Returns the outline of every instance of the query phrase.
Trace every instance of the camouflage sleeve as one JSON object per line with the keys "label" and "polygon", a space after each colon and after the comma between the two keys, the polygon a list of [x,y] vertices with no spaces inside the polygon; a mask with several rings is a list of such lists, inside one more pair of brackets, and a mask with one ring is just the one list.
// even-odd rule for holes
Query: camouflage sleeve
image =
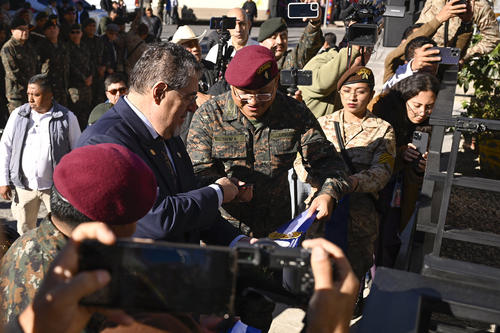
{"label": "camouflage sleeve", "polygon": [[324,38],[323,34],[321,30],[321,24],[315,25],[308,23],[297,45],[293,51],[287,54],[287,58],[282,68],[280,69],[290,69],[294,67],[298,69],[302,69],[310,59],[314,57],[322,46],[324,42]]}
{"label": "camouflage sleeve", "polygon": [[368,169],[363,170],[353,175],[358,180],[358,184],[354,191],[364,193],[373,192],[377,192],[384,188],[391,176],[393,171],[396,153],[395,144],[395,134],[392,126],[387,126],[387,129],[383,137],[380,138],[379,143],[374,152],[371,165]]}
{"label": "camouflage sleeve", "polygon": [[[87,79],[87,77],[79,67],[74,61],[71,60],[75,59],[79,59],[79,55],[76,54],[76,50],[75,48],[71,48],[70,53],[70,76],[73,78],[77,78],[81,81],[78,83],[81,83]],[[76,83],[78,82],[74,82],[72,83]]]}
{"label": "camouflage sleeve", "polygon": [[500,35],[498,23],[496,20],[495,15],[490,5],[485,1],[476,1],[474,11],[474,21],[482,37],[482,39],[476,44],[470,47],[465,54],[464,59],[467,59],[477,54],[488,54],[497,46],[500,41]]}
{"label": "camouflage sleeve", "polygon": [[[439,13],[435,10],[437,9],[433,0],[426,0],[423,8],[418,19],[415,23],[424,23],[424,24],[431,21]],[[443,5],[444,7],[444,2]]]}
{"label": "camouflage sleeve", "polygon": [[21,71],[17,63],[16,64],[15,56],[16,55],[12,54],[12,50],[9,48],[3,47],[1,53],[2,63],[4,67],[5,71],[5,77],[12,81],[16,81]]}
{"label": "camouflage sleeve", "polygon": [[203,187],[212,183],[219,178],[226,176],[223,172],[220,172],[216,166],[216,162],[212,157],[212,135],[213,133],[211,124],[213,121],[210,111],[217,107],[215,102],[211,100],[200,107],[194,114],[188,133],[186,147],[193,164],[195,174]]}
{"label": "camouflage sleeve", "polygon": [[328,194],[338,200],[349,190],[349,186],[348,179],[343,161],[331,142],[327,139],[317,120],[308,109],[304,114],[303,124],[305,128],[301,138],[301,148],[302,164],[307,172],[312,185],[320,185],[321,191],[317,194]]}

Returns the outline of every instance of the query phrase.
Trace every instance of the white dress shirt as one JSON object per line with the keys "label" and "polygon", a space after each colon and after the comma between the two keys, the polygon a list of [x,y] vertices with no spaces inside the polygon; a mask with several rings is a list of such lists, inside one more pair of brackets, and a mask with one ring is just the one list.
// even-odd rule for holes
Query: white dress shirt
{"label": "white dress shirt", "polygon": [[[53,107],[48,112],[41,114],[33,110],[31,110],[27,133],[21,160],[21,165],[24,175],[27,180],[27,187],[34,190],[41,190],[48,189],[53,185],[52,177],[53,173],[49,127],[49,123],[52,118]],[[0,186],[5,186],[10,184],[9,171],[9,167],[12,150],[12,146],[14,138],[13,134],[16,120],[18,116],[19,107],[11,113],[0,141]],[[79,125],[76,116],[70,111],[68,115],[70,148],[74,148],[81,133]],[[15,138],[19,140],[23,138]]]}

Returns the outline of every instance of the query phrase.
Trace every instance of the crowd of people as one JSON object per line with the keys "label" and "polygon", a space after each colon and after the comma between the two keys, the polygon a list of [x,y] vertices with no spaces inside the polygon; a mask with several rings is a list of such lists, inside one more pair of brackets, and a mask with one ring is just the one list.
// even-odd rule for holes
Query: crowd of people
{"label": "crowd of people", "polygon": [[[0,142],[0,196],[12,201],[12,211],[20,236],[2,258],[0,269],[0,320],[9,332],[70,332],[110,330],[120,331],[216,331],[226,319],[211,320],[190,314],[147,315],[90,308],[78,304],[81,298],[103,287],[112,277],[106,271],[78,272],[76,252],[82,239],[92,238],[111,245],[117,237],[135,237],[153,240],[234,247],[268,237],[277,240],[304,237],[303,246],[310,249],[315,289],[307,310],[307,332],[347,332],[356,304],[359,311],[363,297],[358,286],[374,265],[393,267],[399,247],[399,234],[413,214],[426,166],[427,152],[412,141],[415,132],[430,133],[429,121],[439,90],[438,70],[439,54],[432,46],[461,47],[461,63],[492,50],[500,41],[498,25],[485,0],[472,0],[464,4],[428,0],[419,22],[404,32],[401,45],[386,59],[383,92],[375,92],[375,75],[369,66],[371,47],[337,48],[334,36],[323,34],[319,18],[310,18],[296,47],[289,49],[287,22],[280,17],[263,21],[256,41],[249,37],[253,15],[248,3],[227,13],[237,21],[225,46],[214,45],[203,60],[200,43],[206,33],[197,36],[189,26],[179,26],[169,42],[161,42],[162,21],[146,8],[145,15],[132,17],[129,31],[125,32],[126,13],[118,2],[110,4],[109,15],[97,23],[84,14],[83,6],[58,8],[52,0],[45,13],[38,13],[33,24],[21,9],[10,19],[1,55],[5,76],[5,127]],[[249,294],[260,309],[257,314],[238,313],[243,323],[267,332],[271,325],[274,302],[265,296]],[[275,232],[297,214],[298,206],[316,219],[307,231],[282,234]],[[280,70],[304,69],[312,71],[312,84],[291,88],[280,83]],[[470,47],[473,23],[483,34],[483,40]],[[50,214],[36,227],[37,214],[42,201]],[[227,67],[217,64],[217,59],[230,59]],[[289,181],[299,189],[292,197]],[[332,276],[332,258],[337,272]]]}

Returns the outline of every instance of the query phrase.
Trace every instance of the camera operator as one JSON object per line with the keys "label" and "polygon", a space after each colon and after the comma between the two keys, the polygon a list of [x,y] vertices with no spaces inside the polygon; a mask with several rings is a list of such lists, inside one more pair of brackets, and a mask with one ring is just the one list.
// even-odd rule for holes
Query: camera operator
{"label": "camera operator", "polygon": [[[34,299],[18,318],[6,326],[6,333],[28,333],[36,331],[42,333],[79,333],[84,329],[93,313],[97,311],[119,325],[118,329],[123,328],[143,330],[151,326],[139,324],[131,317],[121,310],[89,308],[79,304],[80,299],[104,287],[112,279],[107,271],[99,270],[78,273],[78,246],[84,239],[95,239],[104,244],[111,245],[116,241],[115,235],[105,224],[96,222],[82,224],[73,231],[71,240],[53,262]],[[340,248],[322,238],[304,241],[303,246],[312,249],[311,258],[311,265],[315,281],[314,293],[310,300],[307,315],[307,332],[316,333],[326,332],[345,333],[349,332],[349,326],[359,285],[347,259]],[[194,322],[181,321],[167,314],[157,314],[164,317],[162,326],[155,325],[154,333],[162,329],[173,332],[195,332],[199,329]],[[335,261],[335,274],[333,274],[331,260]]]}
{"label": "camera operator", "polygon": [[[458,4],[459,0],[451,0],[444,6],[434,18],[424,24],[422,23],[418,23],[407,28],[403,34],[403,37],[400,45],[387,56],[384,62],[384,83],[390,79],[395,73],[397,68],[409,60],[410,59],[405,58],[405,50],[407,43],[417,37],[423,36],[428,37],[432,37],[443,23],[447,22],[452,18],[466,13],[467,9],[465,4]],[[462,29],[461,32],[457,32],[457,38],[455,47],[462,49],[462,56],[466,53],[467,46],[472,34],[471,30],[466,30]]]}
{"label": "camera operator", "polygon": [[[227,17],[236,17],[236,25],[234,29],[228,29],[230,33],[231,37],[227,44],[228,46],[232,46],[233,50],[230,57],[234,57],[235,53],[242,48],[248,45],[256,45],[259,43],[249,37],[250,23],[248,17],[243,9],[239,8],[233,8],[227,13]],[[218,45],[214,45],[209,51],[205,58],[206,60],[211,62],[215,64],[217,61]]]}
{"label": "camera operator", "polygon": [[392,77],[384,83],[382,91],[384,91],[392,87],[397,83],[406,78],[418,72],[427,72],[433,75],[436,75],[441,58],[439,55],[441,51],[431,48],[436,47],[436,42],[429,37],[421,36],[411,40],[406,44],[405,51],[405,59],[409,59],[406,63],[398,67],[396,71]]}
{"label": "camera operator", "polygon": [[[490,4],[485,0],[466,0],[466,13],[457,13],[440,26],[432,37],[438,46],[455,47],[461,47],[457,44],[460,34],[467,32],[473,31],[473,25],[476,25],[482,38],[478,43],[468,48],[470,40],[463,47],[462,51],[467,51],[462,55],[461,63],[476,55],[487,54],[493,50],[500,41],[500,35],[498,23],[492,8]],[[427,0],[416,23],[424,23],[429,22],[438,16],[442,8],[451,5],[445,0]]]}

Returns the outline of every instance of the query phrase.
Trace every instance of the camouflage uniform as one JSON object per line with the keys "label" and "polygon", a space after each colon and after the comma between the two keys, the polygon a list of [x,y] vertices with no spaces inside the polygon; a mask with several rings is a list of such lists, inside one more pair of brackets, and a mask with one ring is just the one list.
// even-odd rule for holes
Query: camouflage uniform
{"label": "camouflage uniform", "polygon": [[[476,45],[469,47],[463,59],[467,59],[477,54],[487,54],[493,50],[500,41],[500,36],[498,23],[496,20],[495,15],[491,7],[486,0],[476,0],[474,6],[473,23],[477,26],[482,38]],[[417,23],[425,23],[431,21],[439,12],[445,4],[447,0],[427,0],[418,20]],[[454,17],[449,20],[448,37],[449,42],[447,46],[454,47],[459,35],[464,32],[464,29],[472,29],[466,25],[462,25],[461,18]],[[432,38],[440,46],[444,46],[444,38],[445,24],[442,24]]]}
{"label": "camouflage uniform", "polygon": [[86,127],[92,107],[92,90],[91,86],[86,86],[84,80],[93,74],[92,64],[89,51],[82,42],[79,46],[71,42],[68,43],[70,55],[70,77],[69,86],[70,108],[77,117],[82,131]]}
{"label": "camouflage uniform", "polygon": [[81,40],[82,45],[89,50],[92,68],[93,68],[92,96],[93,98],[92,105],[96,105],[105,101],[106,97],[104,91],[104,75],[101,77],[99,77],[97,71],[99,66],[102,66],[103,47],[99,37],[95,36],[90,38],[84,35]]}
{"label": "camouflage uniform", "polygon": [[[384,188],[392,174],[396,152],[395,147],[395,135],[392,126],[387,122],[375,116],[371,112],[367,112],[361,124],[344,124],[343,109],[332,114],[318,118],[318,120],[328,139],[339,150],[334,124],[335,121],[339,122],[340,128],[343,135],[343,141],[349,157],[355,169],[360,171],[354,175],[358,181],[358,185],[350,195],[349,208],[350,221],[348,229],[348,258],[358,278],[362,277],[373,264],[374,242],[377,236],[378,230],[379,216],[376,210],[374,200],[377,196],[377,192]],[[296,159],[294,166],[300,179],[312,183],[314,189],[317,185],[310,178],[299,159]]]}
{"label": "camouflage uniform", "polygon": [[297,45],[294,49],[289,49],[278,61],[278,68],[279,70],[295,68],[298,69],[302,69],[310,59],[314,57],[322,46],[324,42],[324,38],[321,29],[321,24],[315,25],[308,23]]}
{"label": "camouflage uniform", "polygon": [[253,123],[245,117],[234,103],[230,92],[217,96],[201,106],[194,115],[187,142],[187,148],[193,162],[195,174],[206,184],[212,183],[216,179],[224,176],[233,177],[254,185],[253,199],[247,203],[231,203],[223,205],[223,215],[231,221],[237,221],[249,227],[256,237],[266,236],[284,223],[290,220],[291,214],[290,196],[287,175],[297,154],[301,154],[305,165],[315,183],[321,185],[320,194],[326,193],[337,199],[348,189],[343,163],[336,151],[326,138],[313,114],[302,104],[278,91],[274,102],[259,121]]}
{"label": "camouflage uniform", "polygon": [[52,87],[55,100],[60,104],[68,108],[68,94],[67,96],[69,77],[70,57],[68,49],[66,45],[60,42],[57,44],[52,44],[49,40],[45,39],[38,44],[38,52],[40,59],[41,69],[41,73],[45,73],[49,77]]}
{"label": "camouflage uniform", "polygon": [[44,275],[48,270],[51,263],[66,243],[66,239],[64,235],[56,229],[50,220],[50,215],[43,220],[38,228],[33,229],[26,233],[16,240],[2,259],[0,267],[0,312],[2,316],[0,321],[5,322],[12,320],[24,310],[32,300],[43,279]]}
{"label": "camouflage uniform", "polygon": [[18,41],[12,38],[4,44],[1,50],[1,55],[2,61],[5,71],[5,80],[6,96],[9,102],[8,107],[10,113],[16,108],[26,103],[27,101],[27,87],[29,79],[37,73],[38,67],[37,56],[29,43],[22,44]]}

